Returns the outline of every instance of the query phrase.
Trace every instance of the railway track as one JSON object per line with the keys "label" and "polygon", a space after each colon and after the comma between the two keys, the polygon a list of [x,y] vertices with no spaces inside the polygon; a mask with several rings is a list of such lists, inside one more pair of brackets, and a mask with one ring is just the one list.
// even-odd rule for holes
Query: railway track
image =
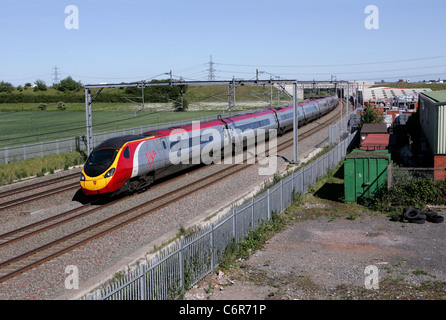
{"label": "railway track", "polygon": [[76,174],[71,174],[61,177],[54,178],[50,180],[40,182],[6,191],[0,193],[0,212],[9,209],[41,199],[67,191],[73,190],[79,187],[79,181],[65,184],[58,187],[56,191],[52,188],[45,191],[41,191],[33,194],[24,196],[11,200],[5,201],[4,199],[11,196],[16,195],[38,189],[51,186],[59,183],[66,182],[76,178],[77,180],[79,177],[79,173],[74,173]]}
{"label": "railway track", "polygon": [[54,178],[50,180],[40,182],[25,186],[24,186],[10,190],[0,192],[0,199],[11,195],[14,194],[32,190],[46,186],[56,183],[61,182],[75,178],[79,178],[79,173],[75,173],[64,176],[55,178]]}
{"label": "railway track", "polygon": [[[3,282],[17,275],[37,266],[79,246],[130,223],[198,191],[239,172],[255,164],[239,164],[235,165],[221,166],[222,170],[182,187],[180,187],[169,193],[141,204],[131,209],[113,215],[108,218],[92,224],[72,233],[53,239],[42,245],[4,261],[0,262],[0,282]],[[55,216],[0,235],[0,249],[25,239],[88,215],[113,205],[128,198],[124,197],[95,207],[90,203]],[[300,139],[304,139],[339,119],[337,115],[328,119],[324,124],[308,130],[300,134]],[[279,152],[289,147],[293,142],[291,137],[278,145],[277,150]]]}
{"label": "railway track", "polygon": [[[54,240],[46,244],[19,255],[6,261],[0,263],[0,283],[8,279],[56,257],[85,243],[112,231],[177,201],[187,196],[221,180],[244,169],[244,165],[231,165],[217,173],[177,189],[170,193],[151,200],[128,210],[121,212],[101,221],[60,238]],[[27,235],[21,235],[19,238],[27,237]],[[20,240],[16,238],[13,242]]]}

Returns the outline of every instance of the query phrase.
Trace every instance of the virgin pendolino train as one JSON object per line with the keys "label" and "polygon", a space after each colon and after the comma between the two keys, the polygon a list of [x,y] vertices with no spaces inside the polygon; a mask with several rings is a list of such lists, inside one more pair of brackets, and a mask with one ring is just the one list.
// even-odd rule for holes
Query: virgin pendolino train
{"label": "virgin pendolino train", "polygon": [[[196,155],[201,155],[203,150],[212,146],[223,146],[234,143],[245,130],[252,130],[256,133],[260,129],[269,130],[276,129],[279,135],[293,128],[293,106],[289,105],[267,110],[214,120],[201,123],[198,129],[193,125],[189,125],[146,132],[141,135],[129,135],[112,138],[105,141],[95,147],[88,157],[81,173],[80,184],[83,191],[86,195],[93,195],[104,194],[113,195],[124,192],[132,193],[147,188],[157,179],[174,173],[188,166],[172,160],[172,154],[181,154],[189,156],[189,160]],[[298,104],[298,122],[299,126],[318,118],[326,114],[335,108],[339,100],[335,95],[321,99]],[[209,135],[210,130],[219,134]],[[219,137],[220,141],[214,140],[214,136]],[[197,160],[190,163],[196,164]]]}

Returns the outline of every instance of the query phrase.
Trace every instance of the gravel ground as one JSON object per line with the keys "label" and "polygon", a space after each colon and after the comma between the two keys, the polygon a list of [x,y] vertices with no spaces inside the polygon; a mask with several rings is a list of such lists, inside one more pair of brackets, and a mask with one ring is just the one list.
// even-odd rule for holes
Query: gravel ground
{"label": "gravel ground", "polygon": [[[187,227],[227,207],[229,203],[240,199],[262,185],[264,181],[271,177],[258,175],[258,164],[237,175],[237,179],[227,179],[209,187],[198,196],[190,196],[181,201],[162,209],[119,230],[114,231],[79,248],[73,250],[16,277],[0,284],[0,299],[70,299],[79,297],[109,278],[132,262],[145,255],[155,246],[159,246],[165,241],[173,238],[182,226]],[[76,199],[78,195],[71,192],[58,195],[46,202],[33,204],[31,214],[20,214],[24,208],[19,208],[11,213],[16,219],[9,219],[2,228],[3,232],[8,230],[60,212],[81,205]],[[174,183],[166,184],[130,198],[95,215],[95,219],[113,212],[122,211],[155,197],[169,192],[169,188],[176,187],[192,179],[198,179],[206,172],[214,170],[211,165],[204,169],[188,173]],[[323,145],[327,138],[327,130],[299,143],[299,158],[302,159],[315,149],[315,146]],[[76,266],[79,271],[79,289],[66,289],[65,282],[70,274],[66,266]],[[62,233],[64,228],[75,229],[80,227],[75,224],[71,224],[61,228],[57,228],[44,237],[54,237]],[[20,251],[40,243],[37,238],[29,239]],[[280,154],[290,159],[293,155],[291,148]],[[280,158],[278,162],[279,170],[285,169],[288,165]],[[316,122],[310,125],[316,126],[320,123]],[[4,257],[8,255],[4,250]]]}
{"label": "gravel ground", "polygon": [[[189,300],[310,300],[393,299],[442,300],[446,299],[446,223],[427,223],[423,224],[392,222],[383,214],[365,211],[361,206],[344,204],[324,199],[305,196],[303,205],[294,209],[292,214],[296,218],[283,231],[270,238],[262,249],[254,253],[246,260],[239,259],[231,269],[212,274],[188,292],[185,298]],[[445,208],[437,209],[446,214]],[[369,265],[376,269],[366,270]]]}
{"label": "gravel ground", "polygon": [[[0,211],[0,233],[3,233],[3,230],[8,229],[7,222],[18,223],[17,215],[24,216],[38,216],[41,209],[45,209],[48,204],[46,199],[42,200],[37,200],[15,207]],[[0,186],[0,192],[15,190],[22,187],[34,185],[43,182],[73,174],[80,173],[82,169],[81,167],[76,167],[69,170],[60,170],[52,174],[48,174],[42,177],[26,180],[3,186]],[[42,186],[36,189],[30,190],[23,192],[18,192],[0,199],[0,205],[6,202],[23,198],[24,197],[34,195],[37,193],[58,190],[56,189],[79,181],[79,175],[74,178],[47,186]],[[73,195],[73,191],[66,191],[66,194],[61,197],[65,200],[68,197]],[[24,221],[22,218],[18,220]]]}

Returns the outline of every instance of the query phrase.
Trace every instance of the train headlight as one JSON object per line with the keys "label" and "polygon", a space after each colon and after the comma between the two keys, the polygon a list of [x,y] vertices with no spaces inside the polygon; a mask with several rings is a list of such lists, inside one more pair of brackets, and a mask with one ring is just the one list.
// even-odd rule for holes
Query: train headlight
{"label": "train headlight", "polygon": [[110,169],[105,175],[104,178],[107,178],[112,177],[115,171],[115,168]]}
{"label": "train headlight", "polygon": [[81,172],[80,177],[80,181],[85,181],[85,177]]}

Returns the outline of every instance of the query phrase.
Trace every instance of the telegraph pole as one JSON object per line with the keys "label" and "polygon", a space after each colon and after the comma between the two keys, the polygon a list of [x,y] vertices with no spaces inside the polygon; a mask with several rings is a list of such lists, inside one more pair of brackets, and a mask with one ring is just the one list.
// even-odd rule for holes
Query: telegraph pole
{"label": "telegraph pole", "polygon": [[228,82],[228,115],[231,116],[231,84],[232,83]]}
{"label": "telegraph pole", "polygon": [[85,88],[85,94],[86,114],[86,124],[87,134],[86,138],[87,144],[87,154],[88,156],[91,152],[93,148],[92,133],[92,114],[91,105],[92,101],[91,94],[91,89],[89,88]]}
{"label": "telegraph pole", "polygon": [[297,98],[297,94],[298,90],[297,88],[298,84],[296,80],[293,85],[293,142],[294,154],[294,158],[292,162],[294,164],[298,164],[298,112],[297,108],[298,108]]}
{"label": "telegraph pole", "polygon": [[349,90],[350,92],[349,85],[349,81],[347,81],[347,91],[346,100],[347,98],[346,105],[346,109],[347,115],[348,115],[350,111],[349,108],[350,108],[349,103]]}
{"label": "telegraph pole", "polygon": [[142,98],[142,110],[143,112],[145,108],[144,101],[144,95],[145,83],[143,79],[141,82]]}

